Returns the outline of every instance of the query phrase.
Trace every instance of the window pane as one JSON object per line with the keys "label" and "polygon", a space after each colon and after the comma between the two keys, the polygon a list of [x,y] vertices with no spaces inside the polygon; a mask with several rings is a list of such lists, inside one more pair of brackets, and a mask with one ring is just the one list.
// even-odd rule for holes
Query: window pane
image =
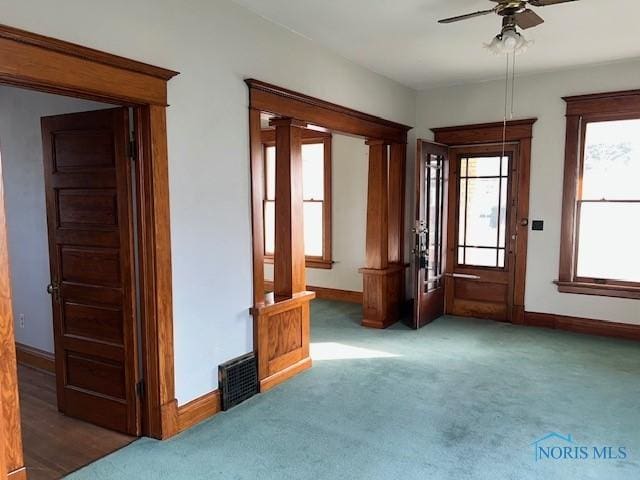
{"label": "window pane", "polygon": [[266,157],[265,161],[266,177],[266,199],[271,200],[275,200],[275,160],[276,146],[270,146],[266,148]]}
{"label": "window pane", "polygon": [[[479,246],[497,246],[498,240],[498,227],[499,217],[498,213],[500,179],[496,178],[488,179],[468,179],[466,223],[466,245]],[[462,245],[462,238],[460,242]]]}
{"label": "window pane", "polygon": [[499,247],[505,247],[506,233],[506,219],[507,209],[508,187],[508,178],[501,178],[501,196],[499,218],[500,233],[498,243]]}
{"label": "window pane", "polygon": [[638,188],[638,178],[640,178],[640,119],[632,120],[597,122],[588,123],[586,127],[585,152],[583,175],[583,185],[582,198],[594,200],[607,199],[618,199],[631,200],[640,199],[640,188]]}
{"label": "window pane", "polygon": [[505,264],[505,250],[499,250],[498,253],[498,267],[500,268],[504,268]]}
{"label": "window pane", "polygon": [[640,255],[637,248],[640,243],[640,230],[638,222],[640,218],[640,203],[582,203],[580,216],[577,273],[578,277],[596,278],[640,282]]}
{"label": "window pane", "polygon": [[467,175],[467,158],[463,158],[459,161],[461,162],[460,169],[460,176],[462,177],[466,177]]}
{"label": "window pane", "polygon": [[495,249],[486,249],[474,248],[466,247],[466,258],[465,265],[483,266],[492,267],[496,267],[496,258],[497,253]]}
{"label": "window pane", "polygon": [[266,201],[264,207],[265,211],[264,215],[265,243],[265,253],[268,254],[273,255],[274,251],[275,239],[275,201]]}
{"label": "window pane", "polygon": [[468,159],[467,176],[471,177],[478,176],[500,176],[500,157],[476,157]]}
{"label": "window pane", "polygon": [[324,200],[324,144],[308,144],[302,145],[303,177],[303,194],[305,200]]}
{"label": "window pane", "polygon": [[458,235],[459,239],[458,244],[465,244],[464,240],[466,233],[465,219],[466,203],[466,193],[467,179],[461,179],[460,182],[459,205],[459,213],[458,211],[459,219],[459,226]]}
{"label": "window pane", "polygon": [[323,211],[323,202],[304,202],[304,233],[305,255],[321,257],[323,253],[322,249],[323,239]]}

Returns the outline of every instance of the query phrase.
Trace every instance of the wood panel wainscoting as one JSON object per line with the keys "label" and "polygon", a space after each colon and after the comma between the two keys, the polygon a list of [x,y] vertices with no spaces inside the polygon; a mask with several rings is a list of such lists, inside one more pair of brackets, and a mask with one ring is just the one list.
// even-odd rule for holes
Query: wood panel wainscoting
{"label": "wood panel wainscoting", "polygon": [[258,376],[261,392],[267,391],[287,379],[311,367],[312,363],[309,353],[310,325],[310,307],[309,302],[315,297],[315,293],[306,291],[294,295],[293,297],[273,304],[268,304],[252,309],[252,314],[257,323],[257,327],[261,334],[257,337],[258,367]]}
{"label": "wood panel wainscoting", "polygon": [[[363,293],[357,291],[337,289],[307,285],[306,290],[315,293],[317,299],[340,301],[351,303],[362,304],[363,302]],[[265,280],[264,283],[265,292],[273,292],[273,282]]]}
{"label": "wood panel wainscoting", "polygon": [[16,342],[16,351],[17,363],[23,365],[53,374],[55,374],[55,358],[54,354]]}
{"label": "wood panel wainscoting", "polygon": [[522,324],[529,326],[548,328],[585,334],[617,338],[640,341],[640,325],[622,323],[566,316],[554,314],[530,312],[524,312]]}
{"label": "wood panel wainscoting", "polygon": [[[166,118],[167,83],[179,73],[0,24],[0,83],[57,94],[133,107],[138,145],[135,178],[137,194],[140,270],[142,368],[146,386],[142,406],[142,433],[157,438],[167,438],[178,432],[178,411],[175,399],[171,259]],[[0,453],[4,467],[0,473],[15,472],[13,479],[25,475],[21,439],[9,268],[6,250],[6,225],[4,221],[4,203],[0,201],[0,359],[0,390],[2,397],[2,447]]]}
{"label": "wood panel wainscoting", "polygon": [[[309,356],[309,302],[317,294],[306,288],[302,220],[301,130],[309,127],[323,131],[334,131],[360,136],[376,148],[380,158],[391,159],[392,167],[382,173],[382,161],[374,160],[381,182],[391,181],[392,187],[377,191],[378,200],[368,207],[368,222],[381,228],[367,228],[367,237],[376,234],[376,242],[367,241],[367,249],[375,247],[387,263],[403,257],[404,165],[406,150],[407,133],[410,127],[253,79],[246,81],[249,93],[250,160],[252,185],[253,281],[254,300],[251,310],[254,320],[254,349],[256,353],[261,391],[265,391],[312,365]],[[275,127],[276,159],[276,197],[275,228],[274,283],[275,303],[267,303],[265,297],[264,262],[264,166],[262,128],[260,116],[262,112],[274,115],[269,124]],[[340,294],[341,298],[353,301],[376,297],[385,301],[388,292],[378,290],[374,296],[366,290],[380,287],[380,283],[366,282],[363,296],[356,293]],[[318,290],[319,295],[337,293]],[[389,205],[389,209],[377,209],[382,204]],[[366,268],[379,268],[367,263]]]}

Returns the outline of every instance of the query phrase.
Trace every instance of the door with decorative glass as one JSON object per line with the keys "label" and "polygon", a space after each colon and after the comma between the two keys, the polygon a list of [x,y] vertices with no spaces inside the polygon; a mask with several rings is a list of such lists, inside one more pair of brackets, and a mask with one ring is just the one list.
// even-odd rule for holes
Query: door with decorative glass
{"label": "door with decorative glass", "polygon": [[517,177],[518,151],[516,144],[458,147],[450,149],[451,169],[449,204],[448,251],[452,258],[446,274],[446,312],[456,315],[489,318],[502,321],[510,321],[512,312],[514,276],[515,269],[516,221]]}
{"label": "door with decorative glass", "polygon": [[448,147],[439,144],[418,140],[416,154],[416,199],[415,222],[413,230],[415,236],[414,259],[414,310],[410,322],[411,327],[420,328],[444,314],[444,273],[446,253],[446,231],[448,167]]}

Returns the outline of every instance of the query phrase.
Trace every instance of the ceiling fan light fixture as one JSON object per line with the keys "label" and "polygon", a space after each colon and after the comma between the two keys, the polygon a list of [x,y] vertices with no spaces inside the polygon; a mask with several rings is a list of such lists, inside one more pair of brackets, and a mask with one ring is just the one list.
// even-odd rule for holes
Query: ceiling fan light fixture
{"label": "ceiling fan light fixture", "polygon": [[485,48],[495,55],[517,54],[521,54],[525,52],[531,44],[533,42],[525,40],[525,37],[514,29],[505,29],[505,30],[493,38],[489,44],[485,44]]}

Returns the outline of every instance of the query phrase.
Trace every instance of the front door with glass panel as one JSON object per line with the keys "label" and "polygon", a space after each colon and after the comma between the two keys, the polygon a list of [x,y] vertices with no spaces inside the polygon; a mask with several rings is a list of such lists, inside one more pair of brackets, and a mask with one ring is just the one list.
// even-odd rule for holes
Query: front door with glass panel
{"label": "front door with glass panel", "polygon": [[518,153],[516,145],[494,146],[459,147],[450,149],[451,168],[449,206],[448,249],[452,259],[447,275],[446,311],[451,314],[507,321],[511,320],[515,263],[515,201],[517,197],[517,173]]}
{"label": "front door with glass panel", "polygon": [[448,147],[418,139],[416,161],[416,205],[415,222],[413,230],[415,236],[414,259],[414,310],[410,326],[416,329],[423,326],[444,314],[444,268],[446,249],[445,245],[448,162]]}

